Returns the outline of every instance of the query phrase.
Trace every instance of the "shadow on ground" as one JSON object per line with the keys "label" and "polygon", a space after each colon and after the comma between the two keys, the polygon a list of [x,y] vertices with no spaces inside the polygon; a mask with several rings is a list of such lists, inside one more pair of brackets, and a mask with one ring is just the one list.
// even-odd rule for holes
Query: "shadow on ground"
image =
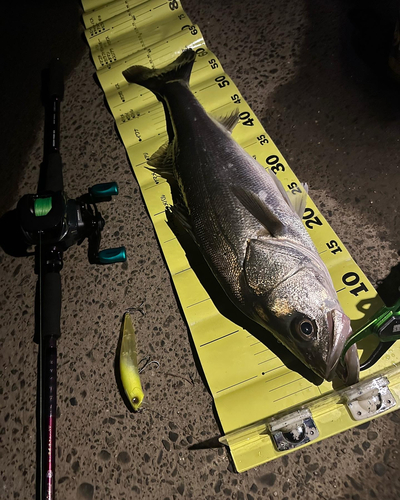
{"label": "shadow on ground", "polygon": [[[296,124],[286,140],[288,144],[282,144],[301,165],[290,161],[293,167],[310,185],[311,193],[317,189],[326,189],[327,184],[331,185],[334,197],[342,204],[353,205],[355,209],[368,213],[371,223],[382,228],[381,238],[392,241],[397,251],[400,247],[400,236],[397,230],[398,215],[392,211],[399,206],[399,187],[392,181],[398,174],[398,158],[393,156],[393,145],[398,143],[400,110],[400,86],[389,75],[388,59],[393,37],[398,5],[397,1],[385,0],[381,2],[363,1],[317,3],[307,0],[308,22],[296,75],[290,82],[280,86],[269,98],[265,106],[267,110],[262,120],[273,138],[286,137],[280,131],[290,124]],[[382,199],[387,199],[394,208],[382,205]],[[370,153],[365,160],[366,147]]]}
{"label": "shadow on ground", "polygon": [[41,72],[53,58],[59,57],[64,65],[65,80],[85,52],[85,45],[82,41],[81,8],[79,2],[64,0],[53,2],[49,0],[40,0],[36,2],[22,0],[18,2],[7,3],[0,22],[1,33],[7,49],[2,52],[2,61],[3,75],[0,82],[0,93],[2,116],[0,132],[2,145],[2,154],[0,168],[0,216],[17,202],[17,192],[23,170],[28,167],[28,155],[44,117],[40,96],[41,82]]}

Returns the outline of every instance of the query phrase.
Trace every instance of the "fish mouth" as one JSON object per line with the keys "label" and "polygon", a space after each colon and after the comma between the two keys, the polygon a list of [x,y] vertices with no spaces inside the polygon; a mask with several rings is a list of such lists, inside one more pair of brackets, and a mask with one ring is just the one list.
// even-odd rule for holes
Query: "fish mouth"
{"label": "fish mouth", "polygon": [[336,375],[342,379],[346,385],[353,385],[359,381],[360,367],[360,363],[357,350],[356,344],[353,344],[348,350],[344,358],[344,364],[340,362],[339,363],[336,368]]}
{"label": "fish mouth", "polygon": [[331,347],[327,361],[324,376],[326,380],[331,381],[335,375],[339,376],[348,386],[358,382],[360,365],[356,345],[354,344],[347,350],[344,360],[344,365],[339,362],[346,342],[353,332],[350,324],[350,320],[342,311],[336,310],[332,310],[328,315],[328,322],[330,330],[332,333],[332,340]]}

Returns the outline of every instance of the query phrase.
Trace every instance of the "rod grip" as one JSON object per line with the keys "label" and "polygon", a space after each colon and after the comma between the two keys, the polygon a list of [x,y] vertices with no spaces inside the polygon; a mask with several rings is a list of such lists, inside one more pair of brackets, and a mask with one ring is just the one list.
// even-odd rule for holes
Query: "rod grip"
{"label": "rod grip", "polygon": [[61,154],[57,151],[53,151],[47,155],[46,159],[46,163],[47,164],[43,165],[44,170],[43,177],[43,185],[42,187],[44,192],[51,191],[55,192],[59,191],[63,191],[63,168]]}
{"label": "rod grip", "polygon": [[52,336],[59,339],[61,332],[60,328],[61,310],[61,300],[62,296],[61,287],[61,278],[60,273],[56,272],[43,273],[41,285],[41,326],[42,336],[45,337]]}
{"label": "rod grip", "polygon": [[63,100],[64,92],[64,73],[63,66],[58,58],[52,60],[49,65],[48,82],[48,98],[52,99],[56,98],[61,101]]}

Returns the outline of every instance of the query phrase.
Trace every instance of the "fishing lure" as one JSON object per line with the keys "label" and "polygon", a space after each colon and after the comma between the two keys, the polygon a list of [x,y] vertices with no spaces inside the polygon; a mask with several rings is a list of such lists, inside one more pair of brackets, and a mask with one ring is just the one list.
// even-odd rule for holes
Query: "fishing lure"
{"label": "fishing lure", "polygon": [[137,351],[135,333],[131,318],[129,313],[125,313],[124,317],[122,338],[120,351],[119,364],[121,381],[126,395],[127,396],[134,411],[138,411],[142,403],[144,396],[140,379],[137,358]]}

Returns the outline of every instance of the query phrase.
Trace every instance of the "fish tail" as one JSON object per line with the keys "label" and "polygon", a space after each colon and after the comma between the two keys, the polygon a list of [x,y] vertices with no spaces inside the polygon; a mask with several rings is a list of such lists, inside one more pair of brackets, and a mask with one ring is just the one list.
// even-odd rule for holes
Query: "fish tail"
{"label": "fish tail", "polygon": [[166,84],[174,82],[180,82],[188,86],[193,64],[195,60],[196,54],[192,49],[187,49],[182,52],[176,60],[163,68],[153,69],[142,66],[133,66],[123,71],[124,78],[130,83],[136,83],[148,89],[158,96],[162,97],[164,88]]}

